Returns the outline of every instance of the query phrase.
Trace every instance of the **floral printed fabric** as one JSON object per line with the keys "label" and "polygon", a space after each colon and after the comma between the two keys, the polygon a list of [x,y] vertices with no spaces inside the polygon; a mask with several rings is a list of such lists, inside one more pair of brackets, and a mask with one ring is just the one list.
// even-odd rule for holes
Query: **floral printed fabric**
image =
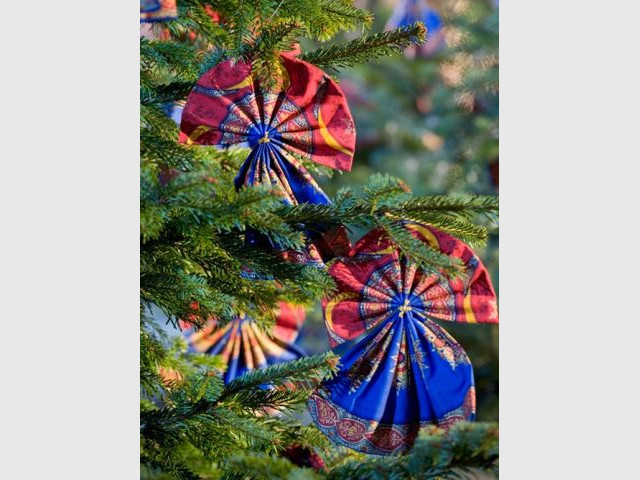
{"label": "floral printed fabric", "polygon": [[[278,88],[266,92],[253,77],[250,63],[233,60],[225,61],[205,73],[189,95],[182,114],[179,142],[188,144],[228,146],[243,145],[250,147],[251,151],[236,177],[236,187],[263,184],[272,185],[285,203],[295,205],[301,203],[327,204],[331,202],[298,159],[303,158],[335,169],[350,170],[355,146],[355,128],[345,97],[336,83],[315,66],[295,58],[295,51],[282,54],[283,69]],[[306,252],[288,252],[288,257],[295,262],[323,266],[322,260],[316,248],[311,244]],[[276,247],[254,232],[248,232],[246,241],[253,246]]]}
{"label": "floral printed fabric", "polygon": [[461,420],[472,420],[475,415],[475,393],[472,366],[464,350],[435,320],[475,323],[498,323],[496,296],[486,269],[470,248],[456,239],[430,226],[408,223],[406,228],[419,239],[449,255],[461,259],[467,270],[467,278],[451,280],[442,276],[426,274],[402,256],[382,230],[374,230],[359,241],[348,255],[335,261],[329,271],[339,287],[337,292],[323,302],[326,327],[335,352],[341,355],[341,367],[337,376],[319,387],[309,400],[309,410],[318,427],[335,442],[362,452],[384,455],[402,453],[409,450],[421,425],[436,424],[445,428]]}

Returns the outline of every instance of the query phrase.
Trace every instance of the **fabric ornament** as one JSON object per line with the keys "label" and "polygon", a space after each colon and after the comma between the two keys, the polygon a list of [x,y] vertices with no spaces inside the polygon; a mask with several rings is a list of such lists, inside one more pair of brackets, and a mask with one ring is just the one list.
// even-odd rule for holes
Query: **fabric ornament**
{"label": "fabric ornament", "polygon": [[[285,203],[294,205],[306,202],[317,204],[330,204],[328,198],[295,155],[334,169],[350,171],[355,145],[355,131],[354,124],[345,96],[336,83],[320,69],[295,57],[297,52],[282,53],[282,77],[277,88],[264,90],[252,75],[250,63],[234,60],[225,61],[205,73],[189,95],[182,114],[180,142],[188,144],[228,146],[241,144],[252,149],[235,180],[236,187],[264,184],[272,185]],[[307,252],[286,252],[287,258],[300,263],[324,266],[315,246],[310,245]],[[276,247],[254,232],[248,232],[247,239],[249,244],[266,248]]]}
{"label": "fabric ornament", "polygon": [[469,247],[455,238],[432,227],[408,222],[405,227],[419,240],[464,263],[468,276],[463,279],[447,279],[443,275],[427,274],[406,259],[381,229],[371,231],[357,243],[347,257],[337,259],[328,270],[338,286],[336,293],[323,301],[325,323],[334,352],[340,355],[340,370],[336,377],[321,384],[308,400],[309,411],[319,429],[335,443],[369,454],[388,455],[407,452],[411,448],[420,427],[431,423],[446,428],[459,421],[475,418],[475,393],[472,366],[464,350],[435,320],[469,323],[498,323],[496,296],[486,268]]}
{"label": "fabric ornament", "polygon": [[421,55],[428,56],[436,52],[444,44],[444,37],[443,24],[440,15],[428,4],[426,0],[401,0],[394,9],[392,15],[388,21],[386,26],[386,30],[392,30],[397,28],[409,26],[419,21],[423,22],[427,30],[427,43],[421,46],[412,46],[408,47],[407,52],[411,55],[416,52]]}
{"label": "fabric ornament", "polygon": [[176,0],[140,0],[140,21],[144,23],[150,23],[178,19],[178,13]]}
{"label": "fabric ornament", "polygon": [[275,325],[272,332],[272,338],[258,328],[256,322],[247,315],[243,315],[222,326],[213,318],[209,318],[203,328],[198,330],[189,322],[181,321],[180,326],[184,329],[183,334],[188,340],[190,352],[207,353],[213,355],[221,355],[223,360],[228,365],[223,377],[226,383],[252,370],[262,368],[268,365],[295,360],[306,355],[301,350],[293,345],[298,335],[305,318],[305,311],[303,307],[294,305],[284,302],[280,302]]}

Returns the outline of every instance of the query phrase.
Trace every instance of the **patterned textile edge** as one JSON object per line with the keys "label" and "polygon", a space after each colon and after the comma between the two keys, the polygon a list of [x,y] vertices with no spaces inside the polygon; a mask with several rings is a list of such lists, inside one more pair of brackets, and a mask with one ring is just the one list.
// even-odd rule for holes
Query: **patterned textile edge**
{"label": "patterned textile edge", "polygon": [[335,443],[363,453],[375,455],[398,455],[408,453],[413,445],[420,428],[430,425],[434,425],[447,430],[457,423],[463,421],[472,421],[475,417],[475,389],[472,385],[468,390],[462,405],[446,414],[440,419],[435,422],[429,421],[403,425],[381,424],[377,421],[359,418],[330,400],[329,393],[320,386],[310,397],[308,401],[308,409],[313,420],[320,431]]}

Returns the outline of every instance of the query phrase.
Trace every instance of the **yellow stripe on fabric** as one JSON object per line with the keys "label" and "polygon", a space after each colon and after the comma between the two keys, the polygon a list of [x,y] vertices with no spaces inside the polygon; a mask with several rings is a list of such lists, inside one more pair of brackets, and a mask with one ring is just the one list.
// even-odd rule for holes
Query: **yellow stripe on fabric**
{"label": "yellow stripe on fabric", "polygon": [[253,81],[251,74],[244,79],[240,82],[236,84],[229,87],[224,88],[223,90],[234,90],[246,87],[251,85]]}
{"label": "yellow stripe on fabric", "polygon": [[426,227],[419,224],[413,223],[406,224],[407,228],[418,232],[422,234],[426,239],[429,245],[435,248],[441,249],[438,241],[434,234]]}
{"label": "yellow stripe on fabric", "polygon": [[204,125],[200,125],[189,135],[187,139],[186,144],[189,145],[193,144],[195,141],[205,133],[210,130],[212,128]]}
{"label": "yellow stripe on fabric", "polygon": [[245,365],[248,370],[252,370],[256,368],[254,364],[254,359],[252,353],[252,347],[248,331],[248,325],[246,322],[242,324],[241,329],[242,335],[243,353],[245,361]]}
{"label": "yellow stripe on fabric", "polygon": [[392,254],[395,250],[395,248],[391,245],[385,249],[378,251],[366,253],[366,255],[377,255]]}
{"label": "yellow stripe on fabric", "polygon": [[473,311],[471,303],[471,291],[470,288],[464,300],[464,310],[467,323],[477,323],[474,312]]}
{"label": "yellow stripe on fabric", "polygon": [[339,144],[336,140],[329,132],[322,118],[321,109],[318,109],[318,122],[320,127],[320,131],[321,135],[326,143],[332,148],[346,154],[347,155],[351,156],[352,152],[348,150]]}
{"label": "yellow stripe on fabric", "polygon": [[190,339],[190,341],[194,347],[199,352],[205,352],[214,346],[220,339],[224,335],[233,327],[233,321],[220,328],[216,328],[206,327],[202,330],[194,332]]}

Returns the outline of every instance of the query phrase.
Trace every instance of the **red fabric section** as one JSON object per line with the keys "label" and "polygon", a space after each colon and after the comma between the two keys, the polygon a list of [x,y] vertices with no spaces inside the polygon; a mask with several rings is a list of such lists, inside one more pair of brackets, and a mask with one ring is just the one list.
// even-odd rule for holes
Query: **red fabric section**
{"label": "red fabric section", "polygon": [[403,264],[401,252],[394,247],[390,239],[382,229],[373,230],[356,243],[348,256],[340,258],[331,265],[329,272],[336,282],[337,290],[335,294],[323,300],[324,315],[332,346],[355,338],[374,327],[403,306],[393,302],[405,295],[419,297],[425,315],[433,319],[472,323],[498,323],[498,316],[495,292],[487,271],[481,261],[467,245],[451,236],[431,226],[408,223],[407,228],[415,237],[446,254],[462,260],[468,274],[466,278],[452,279],[425,274],[410,263]]}
{"label": "red fabric section", "polygon": [[305,311],[304,307],[286,302],[279,302],[279,312],[276,319],[276,324],[273,329],[273,333],[276,338],[288,343],[293,343],[296,339],[300,329],[305,319]]}
{"label": "red fabric section", "polygon": [[[278,303],[278,310],[276,313],[276,321],[273,330],[274,337],[286,343],[294,343],[304,322],[306,314],[304,307],[286,302],[282,301]],[[217,329],[218,321],[213,317],[208,317],[206,323],[203,327],[203,331],[210,335]],[[194,323],[198,319],[193,316],[192,321],[179,320],[179,325],[181,329],[186,330],[193,327]],[[191,306],[193,310],[199,310],[199,306],[197,302],[193,302]]]}
{"label": "red fabric section", "polygon": [[[281,54],[286,73],[280,91],[264,92],[252,77],[250,64],[233,60],[226,61],[209,70],[199,79],[197,86],[207,91],[195,89],[189,95],[183,113],[179,140],[183,143],[191,142],[201,145],[227,145],[244,142],[252,125],[269,124],[281,133],[291,151],[328,167],[347,171],[351,169],[355,142],[355,127],[345,96],[337,84],[320,69],[295,57],[297,51]],[[235,121],[229,121],[233,105],[240,105],[240,100],[253,93],[259,115],[245,107],[234,109]],[[277,110],[284,100],[296,106],[298,111],[284,115]],[[261,98],[274,95],[279,96],[279,102],[267,106],[261,105]],[[300,132],[301,127],[310,133],[300,140],[301,135],[295,135],[295,140],[287,141],[287,132]]]}

